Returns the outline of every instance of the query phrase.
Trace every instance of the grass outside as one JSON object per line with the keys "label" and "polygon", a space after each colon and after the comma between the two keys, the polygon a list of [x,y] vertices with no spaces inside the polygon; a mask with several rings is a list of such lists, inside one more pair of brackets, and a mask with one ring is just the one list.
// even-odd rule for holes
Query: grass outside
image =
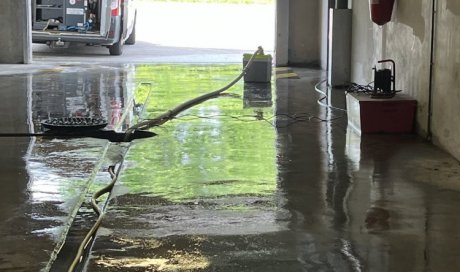
{"label": "grass outside", "polygon": [[203,3],[224,4],[272,4],[274,0],[142,0],[140,1],[151,2],[173,2],[192,3]]}

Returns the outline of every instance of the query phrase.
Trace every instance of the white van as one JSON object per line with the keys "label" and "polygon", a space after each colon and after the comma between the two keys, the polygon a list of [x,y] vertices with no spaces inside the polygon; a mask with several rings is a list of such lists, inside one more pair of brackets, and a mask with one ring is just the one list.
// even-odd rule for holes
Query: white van
{"label": "white van", "polygon": [[66,47],[71,43],[83,43],[89,45],[100,45],[108,47],[110,55],[122,55],[123,44],[134,44],[136,39],[136,32],[135,28],[136,20],[136,9],[134,0],[32,0],[32,41],[35,43],[45,43],[53,47]]}

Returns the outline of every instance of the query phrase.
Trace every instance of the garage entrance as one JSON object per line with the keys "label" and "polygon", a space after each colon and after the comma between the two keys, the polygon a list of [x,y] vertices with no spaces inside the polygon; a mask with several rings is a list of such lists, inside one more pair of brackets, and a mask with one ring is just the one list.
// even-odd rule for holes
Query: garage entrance
{"label": "garage entrance", "polygon": [[92,61],[105,62],[129,62],[133,63],[154,62],[240,62],[243,52],[253,51],[261,44],[267,52],[273,52],[275,41],[275,0],[227,0],[223,1],[211,0],[178,0],[174,1],[156,0],[137,0],[136,45],[125,45],[122,56],[109,56],[105,47],[88,46],[80,44],[71,44],[69,48],[51,48],[42,44],[33,44],[34,61],[63,62],[73,61],[84,62],[86,57],[91,56]]}

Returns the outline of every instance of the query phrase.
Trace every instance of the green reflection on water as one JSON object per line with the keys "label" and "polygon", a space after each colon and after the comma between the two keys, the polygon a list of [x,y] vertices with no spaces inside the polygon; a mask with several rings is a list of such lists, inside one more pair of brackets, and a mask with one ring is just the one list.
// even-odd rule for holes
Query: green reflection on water
{"label": "green reflection on water", "polygon": [[[275,143],[275,130],[269,123],[255,118],[255,111],[263,112],[264,116],[272,116],[272,108],[243,108],[243,82],[240,82],[228,92],[233,96],[224,96],[207,101],[184,112],[178,119],[167,123],[161,128],[153,129],[160,135],[152,139],[137,142],[128,153],[126,168],[121,177],[121,182],[133,193],[142,193],[162,197],[171,201],[177,201],[201,198],[212,198],[233,195],[256,195],[265,196],[273,194],[276,188]],[[147,109],[147,116],[152,118],[185,101],[204,93],[224,86],[240,73],[241,69],[240,65],[214,65],[210,66],[198,65],[159,65],[155,66],[138,66],[137,71],[138,80],[149,78],[154,84]]]}

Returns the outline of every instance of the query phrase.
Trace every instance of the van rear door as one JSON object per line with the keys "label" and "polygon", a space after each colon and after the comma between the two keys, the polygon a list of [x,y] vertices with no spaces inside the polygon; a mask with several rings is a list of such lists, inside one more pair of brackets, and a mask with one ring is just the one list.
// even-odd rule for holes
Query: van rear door
{"label": "van rear door", "polygon": [[133,29],[135,23],[136,9],[135,5],[134,0],[123,0],[123,4],[124,8],[123,12],[123,29],[124,37],[126,37],[129,33],[130,35],[129,30]]}
{"label": "van rear door", "polygon": [[101,0],[101,18],[100,23],[101,21],[100,30],[100,35],[106,37],[108,37],[110,29],[111,22],[112,6],[113,6],[112,2],[116,2],[120,0]]}

